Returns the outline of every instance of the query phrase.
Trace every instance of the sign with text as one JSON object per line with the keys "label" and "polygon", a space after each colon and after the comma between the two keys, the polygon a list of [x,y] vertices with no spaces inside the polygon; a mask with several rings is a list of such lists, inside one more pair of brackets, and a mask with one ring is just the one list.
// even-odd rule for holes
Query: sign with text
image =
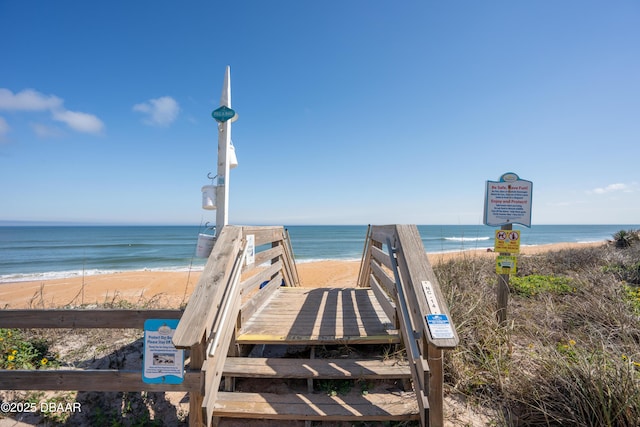
{"label": "sign with text", "polygon": [[531,181],[522,180],[514,173],[509,172],[502,175],[499,181],[486,181],[484,213],[484,224],[490,226],[499,226],[517,223],[527,227],[531,227],[531,215],[532,185]]}
{"label": "sign with text", "polygon": [[236,115],[235,111],[232,109],[223,105],[217,109],[212,112],[212,117],[217,121],[222,123],[227,121],[230,119],[234,118]]}
{"label": "sign with text", "polygon": [[495,233],[494,250],[495,252],[515,254],[519,253],[520,245],[520,230],[496,230]]}
{"label": "sign with text", "polygon": [[147,319],[144,324],[143,380],[146,383],[181,384],[184,379],[184,350],[176,349],[172,342],[172,338],[178,323],[179,319]]}
{"label": "sign with text", "polygon": [[496,258],[496,274],[515,274],[517,270],[517,257],[509,255],[501,255]]}
{"label": "sign with text", "polygon": [[433,339],[447,339],[454,338],[453,328],[452,327],[449,318],[446,314],[429,314],[425,316],[430,333]]}

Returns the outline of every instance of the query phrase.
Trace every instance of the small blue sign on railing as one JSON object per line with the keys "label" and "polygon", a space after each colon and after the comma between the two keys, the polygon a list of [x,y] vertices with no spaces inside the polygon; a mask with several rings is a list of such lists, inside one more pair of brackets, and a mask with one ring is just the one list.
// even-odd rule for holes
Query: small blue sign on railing
{"label": "small blue sign on railing", "polygon": [[212,117],[217,121],[222,123],[227,121],[235,116],[235,114],[236,114],[234,110],[226,106],[222,106],[212,112]]}
{"label": "small blue sign on railing", "polygon": [[147,319],[144,324],[143,378],[143,382],[150,383],[181,384],[184,379],[184,350],[176,349],[172,342],[172,338],[178,323],[178,319]]}

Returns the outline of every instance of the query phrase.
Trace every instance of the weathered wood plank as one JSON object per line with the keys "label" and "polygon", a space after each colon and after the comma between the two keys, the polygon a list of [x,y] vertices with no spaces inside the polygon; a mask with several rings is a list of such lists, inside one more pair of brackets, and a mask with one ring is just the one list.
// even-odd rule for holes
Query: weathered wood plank
{"label": "weathered wood plank", "polygon": [[[221,380],[223,367],[228,354],[228,350],[235,330],[235,324],[231,323],[220,331],[221,337],[217,342],[217,347],[208,350],[209,354],[204,364],[203,368],[207,374],[207,378],[205,386],[205,394],[203,399],[202,410],[207,426],[211,424],[213,413],[213,406],[216,401]],[[240,308],[240,303],[239,298],[235,298],[229,314],[230,318],[236,319]]]}
{"label": "weathered wood plank", "polygon": [[357,282],[357,287],[369,287],[370,265],[369,265],[371,258],[371,241],[370,237],[371,229],[371,225],[368,225],[364,244],[363,253],[360,265]]}
{"label": "weathered wood plank", "polygon": [[372,253],[372,257],[381,264],[385,266],[390,269],[392,268],[391,260],[390,259],[389,255],[379,248],[374,246],[373,245],[371,249]]}
{"label": "weathered wood plank", "polygon": [[371,265],[371,269],[372,273],[376,278],[378,282],[387,293],[388,295],[392,296],[396,295],[395,281],[388,274],[378,263],[372,261]]}
{"label": "weathered wood plank", "polygon": [[296,287],[300,286],[300,282],[298,274],[292,247],[289,235],[288,230],[285,229],[284,235],[285,239],[283,240],[284,254],[284,265],[285,273],[289,278],[287,285]]}
{"label": "weathered wood plank", "polygon": [[240,323],[243,324],[256,313],[267,300],[276,292],[282,281],[282,274],[279,272],[264,288],[259,290],[258,294],[254,295],[241,306],[240,315]]}
{"label": "weathered wood plank", "polygon": [[395,304],[387,292],[384,291],[381,286],[378,282],[373,274],[370,274],[370,286],[375,295],[377,300],[381,306],[387,316],[390,320],[392,325],[396,328],[399,326],[397,318],[396,308]]}
{"label": "weathered wood plank", "polygon": [[284,228],[281,226],[242,226],[242,236],[251,235],[255,235],[255,243],[256,247],[275,242],[283,239],[283,232]]}
{"label": "weathered wood plank", "polygon": [[337,359],[293,359],[271,358],[256,358],[228,357],[225,363],[223,374],[235,377],[256,378],[295,378],[302,379],[306,378],[329,379],[390,379],[411,378],[410,369],[406,361],[392,360]]}
{"label": "weathered wood plank", "polygon": [[441,312],[451,319],[447,304],[442,294],[436,277],[432,269],[416,226],[408,225],[397,225],[398,248],[398,267],[405,283],[408,302],[411,312],[414,325],[419,332],[424,334],[428,341],[440,349],[451,349],[457,347],[459,340],[452,323],[453,338],[432,338],[424,315],[430,313],[429,305],[422,287],[422,281],[430,281]]}
{"label": "weathered wood plank", "polygon": [[172,310],[168,309],[158,310],[103,309],[49,309],[45,310],[35,309],[8,309],[0,311],[0,328],[94,328],[115,329],[130,328],[143,329],[145,320],[150,319],[180,319],[184,310]]}
{"label": "weathered wood plank", "polygon": [[414,399],[408,399],[390,394],[384,394],[370,393],[366,395],[356,394],[330,396],[321,393],[315,394],[288,394],[284,395],[265,393],[228,393],[220,392],[213,411],[215,416],[234,418],[259,418],[283,420],[351,421],[399,421],[415,419],[419,419],[418,409]]}
{"label": "weathered wood plank", "polygon": [[279,257],[283,255],[283,251],[281,246],[277,246],[255,253],[255,263],[249,266],[247,266],[243,269],[243,273],[250,271],[254,268],[259,266],[267,262],[274,260]]}
{"label": "weathered wood plank", "polygon": [[240,283],[241,288],[243,293],[250,293],[254,291],[259,285],[265,281],[271,280],[273,276],[282,270],[282,261],[277,261],[277,262],[266,268],[255,275]]}
{"label": "weathered wood plank", "polygon": [[100,392],[117,391],[184,391],[195,392],[200,391],[201,371],[189,371],[185,373],[184,382],[180,384],[149,384],[142,381],[142,368],[136,371],[114,370],[0,370],[0,383],[3,389],[10,390],[51,390],[96,391]]}
{"label": "weathered wood plank", "polygon": [[[374,242],[378,242],[382,244],[386,244],[386,240],[389,239],[393,240],[395,233],[395,225],[380,225],[378,226],[372,226],[372,230],[371,237]],[[373,246],[379,246],[378,244]]]}
{"label": "weathered wood plank", "polygon": [[238,343],[289,343],[308,344],[317,339],[324,344],[349,342],[376,343],[399,342],[398,332],[394,330],[393,326],[371,290],[366,288],[321,288],[317,289],[280,287],[267,304],[253,317],[244,323],[236,339]]}
{"label": "weathered wood plank", "polygon": [[226,225],[221,231],[206,265],[174,334],[173,343],[178,348],[189,348],[200,343],[203,335],[209,335],[214,317],[220,305],[224,289],[229,279],[232,267],[240,250],[241,240],[241,228]]}

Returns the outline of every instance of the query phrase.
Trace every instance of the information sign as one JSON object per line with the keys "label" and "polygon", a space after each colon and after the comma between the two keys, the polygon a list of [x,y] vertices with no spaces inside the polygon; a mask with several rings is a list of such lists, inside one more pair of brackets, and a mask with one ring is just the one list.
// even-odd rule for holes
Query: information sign
{"label": "information sign", "polygon": [[155,383],[178,384],[182,383],[184,379],[184,350],[180,350],[176,349],[172,342],[172,338],[179,321],[178,319],[147,319],[144,324],[143,380],[146,383]]}
{"label": "information sign", "polygon": [[495,235],[494,248],[495,252],[504,253],[510,253],[515,254],[519,253],[520,245],[520,230],[495,230]]}
{"label": "information sign", "polygon": [[496,274],[515,274],[517,270],[517,257],[510,255],[499,255],[496,259]]}
{"label": "information sign", "polygon": [[484,214],[484,224],[490,226],[501,226],[515,223],[530,227],[531,221],[532,181],[521,180],[515,173],[508,172],[502,175],[499,181],[487,181],[486,184]]}
{"label": "information sign", "polygon": [[425,316],[431,335],[433,339],[441,339],[454,338],[453,330],[449,319],[446,314],[429,314]]}
{"label": "information sign", "polygon": [[236,114],[234,110],[230,108],[223,105],[217,109],[212,112],[212,116],[216,121],[221,122],[225,122],[228,120],[233,118]]}
{"label": "information sign", "polygon": [[247,265],[251,265],[255,263],[255,235],[247,235],[246,237],[247,243],[246,264]]}

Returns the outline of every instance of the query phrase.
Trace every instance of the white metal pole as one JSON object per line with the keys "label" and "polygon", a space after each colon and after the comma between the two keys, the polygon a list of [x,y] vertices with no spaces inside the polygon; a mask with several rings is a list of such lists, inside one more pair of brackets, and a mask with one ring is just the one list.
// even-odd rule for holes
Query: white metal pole
{"label": "white metal pole", "polygon": [[[224,225],[228,224],[229,177],[229,149],[231,138],[231,120],[227,120],[222,122],[218,123],[218,158],[217,173],[216,202],[217,207],[216,218],[216,233],[218,236]],[[220,103],[221,106],[231,107],[230,67],[227,66],[225,74]]]}

